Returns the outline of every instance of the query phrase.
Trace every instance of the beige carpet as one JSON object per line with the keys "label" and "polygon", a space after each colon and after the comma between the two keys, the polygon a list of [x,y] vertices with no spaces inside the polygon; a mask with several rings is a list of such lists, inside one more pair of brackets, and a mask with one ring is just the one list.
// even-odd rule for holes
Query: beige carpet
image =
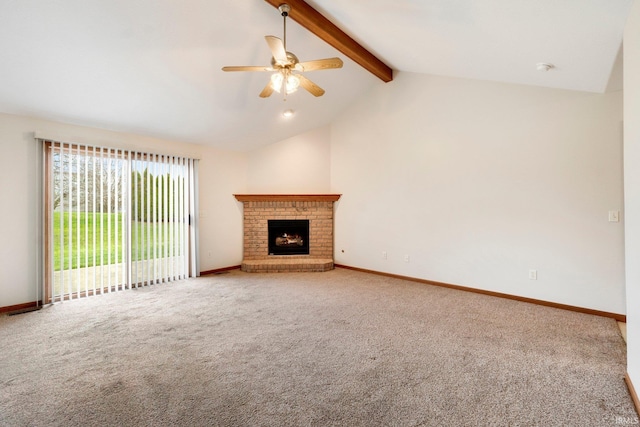
{"label": "beige carpet", "polygon": [[638,420],[623,379],[625,368],[625,346],[615,320],[339,269],[325,273],[249,274],[238,271],[58,304],[33,313],[0,317],[0,426],[117,426],[290,426],[615,426],[622,420]]}

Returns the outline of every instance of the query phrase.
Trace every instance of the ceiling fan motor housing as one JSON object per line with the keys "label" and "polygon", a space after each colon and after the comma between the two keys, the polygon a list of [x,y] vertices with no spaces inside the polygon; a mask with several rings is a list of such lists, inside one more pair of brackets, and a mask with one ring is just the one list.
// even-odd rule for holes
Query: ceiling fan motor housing
{"label": "ceiling fan motor housing", "polygon": [[[295,68],[295,65],[299,63],[299,60],[296,55],[291,52],[286,52],[287,58],[289,62],[289,64],[283,67],[285,68],[289,67],[290,68]],[[271,57],[271,64],[272,68],[282,68],[282,66],[278,66],[276,62],[275,58]]]}

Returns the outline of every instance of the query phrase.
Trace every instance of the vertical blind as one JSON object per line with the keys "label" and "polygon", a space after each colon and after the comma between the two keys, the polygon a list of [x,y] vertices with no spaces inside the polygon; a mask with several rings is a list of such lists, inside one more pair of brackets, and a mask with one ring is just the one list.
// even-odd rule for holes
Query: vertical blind
{"label": "vertical blind", "polygon": [[46,252],[45,302],[54,302],[197,276],[197,237],[195,220],[197,175],[197,160],[188,158],[118,149],[42,140],[45,152],[46,186]]}

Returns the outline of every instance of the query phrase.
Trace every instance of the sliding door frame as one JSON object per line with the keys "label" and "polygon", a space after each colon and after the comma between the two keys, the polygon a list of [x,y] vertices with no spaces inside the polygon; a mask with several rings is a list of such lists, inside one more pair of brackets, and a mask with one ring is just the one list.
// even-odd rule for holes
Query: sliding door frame
{"label": "sliding door frame", "polygon": [[[197,159],[66,142],[35,137],[41,143],[42,199],[42,213],[41,218],[43,241],[41,260],[43,279],[38,290],[44,304],[175,280],[199,276],[198,247],[198,206]],[[60,222],[65,223],[64,212],[76,213],[75,223],[66,230],[68,242],[76,241],[76,251],[84,236],[84,248],[91,244],[94,257],[98,252],[95,241],[100,237],[100,246],[104,246],[103,233],[111,231],[112,218],[108,215],[108,230],[104,230],[103,216],[100,214],[100,229],[96,230],[95,217],[92,217],[92,232],[88,231],[88,212],[96,212],[96,165],[100,163],[101,172],[107,172],[107,192],[111,191],[111,179],[116,178],[116,193],[107,195],[107,210],[109,214],[120,213],[114,217],[116,227],[114,244],[116,277],[113,284],[111,277],[112,259],[110,233],[107,237],[107,262],[99,262],[94,258],[91,266],[86,257],[81,260],[78,250],[75,269],[70,259],[66,274],[74,274],[80,265],[84,265],[84,289],[80,288],[81,279],[70,276],[68,291],[65,284],[65,238],[61,232],[60,242],[54,242],[54,151],[68,155],[69,163],[75,161],[75,177],[72,172],[73,164],[59,175],[67,174],[68,186],[75,186],[77,200],[63,198],[58,205],[63,207]],[[146,225],[133,226],[138,221],[134,216],[134,196],[137,204],[140,197],[153,197],[154,213],[150,212],[151,200],[146,201]],[[150,178],[151,174],[147,169],[147,186],[142,188],[153,195],[137,194],[139,170],[134,168],[134,162],[141,162],[149,169],[158,170],[158,176]],[[59,281],[63,291],[54,293],[54,247],[57,243],[61,246]],[[142,230],[140,237],[153,244],[153,254],[149,255],[149,247],[143,246],[146,254],[141,258],[138,229]],[[104,214],[104,177],[100,176],[100,190],[102,197],[99,210]],[[92,162],[91,173],[83,163],[83,176],[79,176],[81,156],[88,157],[82,161]],[[155,274],[149,279],[141,277],[140,269],[151,268]],[[80,212],[84,212],[84,235],[80,236]],[[89,287],[88,267],[93,267],[93,286]],[[100,268],[100,283],[96,283],[95,271]],[[176,269],[176,259],[182,258],[183,265]],[[87,188],[93,185],[90,202]],[[105,266],[107,271],[107,283],[103,283]],[[150,213],[156,221],[150,226]],[[105,159],[109,164],[108,170],[104,171]],[[172,201],[180,206],[167,206]],[[123,270],[116,267],[120,263],[124,264]],[[114,167],[112,161],[123,162]],[[117,206],[111,206],[112,196]],[[64,210],[65,202],[70,209]],[[104,250],[100,254],[104,261]],[[181,235],[180,242],[176,238]]]}

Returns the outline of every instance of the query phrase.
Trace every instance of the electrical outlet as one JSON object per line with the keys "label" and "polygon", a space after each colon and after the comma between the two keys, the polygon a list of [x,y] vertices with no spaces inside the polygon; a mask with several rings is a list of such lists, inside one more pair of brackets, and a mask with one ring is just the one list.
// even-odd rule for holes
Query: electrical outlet
{"label": "electrical outlet", "polygon": [[537,280],[537,270],[532,269],[530,270],[529,271],[529,276],[528,276],[530,280]]}
{"label": "electrical outlet", "polygon": [[405,254],[404,257],[404,261],[405,263],[409,263],[410,261],[410,256],[407,254]]}
{"label": "electrical outlet", "polygon": [[386,251],[382,251],[382,259],[386,259],[385,260],[387,259],[387,253]]}

